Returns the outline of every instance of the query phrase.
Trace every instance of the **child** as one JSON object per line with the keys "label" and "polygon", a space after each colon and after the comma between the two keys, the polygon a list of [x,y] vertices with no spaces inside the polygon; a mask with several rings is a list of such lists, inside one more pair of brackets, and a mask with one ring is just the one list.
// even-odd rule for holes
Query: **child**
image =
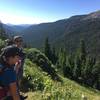
{"label": "child", "polygon": [[0,88],[1,86],[0,90],[1,94],[0,92],[0,100],[4,100],[5,99],[2,99],[6,97],[8,92],[9,92],[9,94],[12,98],[12,100],[20,100],[20,98],[17,85],[16,82],[17,81],[16,76],[16,72],[14,70],[14,65],[17,64],[15,63],[19,61],[20,57],[20,52],[19,48],[18,48],[15,46],[9,46],[5,48],[2,52],[0,58],[0,84],[1,82]]}

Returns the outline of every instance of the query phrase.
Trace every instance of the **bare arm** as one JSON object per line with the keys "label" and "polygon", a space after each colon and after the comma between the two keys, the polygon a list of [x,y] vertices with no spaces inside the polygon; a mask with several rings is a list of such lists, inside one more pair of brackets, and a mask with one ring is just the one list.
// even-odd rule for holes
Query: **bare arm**
{"label": "bare arm", "polygon": [[19,70],[19,69],[21,66],[21,61],[17,62],[15,65],[15,69],[17,75]]}
{"label": "bare arm", "polygon": [[19,95],[17,91],[17,87],[16,82],[12,83],[11,83],[9,87],[11,95],[13,98],[13,100],[20,100],[20,99]]}

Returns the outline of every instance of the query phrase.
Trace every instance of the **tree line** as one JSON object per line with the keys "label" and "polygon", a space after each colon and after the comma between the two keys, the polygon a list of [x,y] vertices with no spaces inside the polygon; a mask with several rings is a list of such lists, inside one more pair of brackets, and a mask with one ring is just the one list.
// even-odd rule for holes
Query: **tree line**
{"label": "tree line", "polygon": [[64,48],[60,48],[60,50],[56,52],[56,49],[53,47],[51,45],[48,38],[47,37],[45,41],[44,52],[45,54],[48,58],[55,66],[55,67],[60,73],[64,75],[64,77],[67,77],[78,82],[79,83],[83,84],[84,85],[92,87],[100,90],[100,64],[99,60],[94,57],[87,52],[86,47],[85,41],[83,40],[80,41],[80,45],[78,49],[77,47],[77,51],[73,54],[67,54],[67,50]]}

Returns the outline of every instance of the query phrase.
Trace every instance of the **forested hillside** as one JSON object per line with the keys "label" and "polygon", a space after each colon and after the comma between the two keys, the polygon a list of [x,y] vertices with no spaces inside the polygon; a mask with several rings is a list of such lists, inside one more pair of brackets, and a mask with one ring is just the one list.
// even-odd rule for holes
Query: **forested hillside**
{"label": "forested hillside", "polygon": [[31,26],[23,31],[24,35],[23,38],[24,36],[25,41],[33,47],[42,48],[43,46],[44,41],[46,37],[48,37],[52,45],[54,45],[57,49],[61,47],[64,48],[62,47],[66,48],[67,52],[72,53],[76,51],[77,47],[79,47],[80,40],[82,39],[86,42],[87,46],[87,49],[90,54],[94,56],[99,57],[99,53],[100,49],[99,47],[100,43],[100,38],[99,40],[100,34],[100,11],[98,11],[85,15],[81,15],[73,16],[67,19],[65,19],[50,23],[44,23],[36,25]]}

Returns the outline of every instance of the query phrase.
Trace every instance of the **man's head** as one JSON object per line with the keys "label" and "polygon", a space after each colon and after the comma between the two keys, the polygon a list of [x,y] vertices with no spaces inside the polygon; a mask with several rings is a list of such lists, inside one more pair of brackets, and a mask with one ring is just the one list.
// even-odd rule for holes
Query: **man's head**
{"label": "man's head", "polygon": [[21,36],[15,36],[14,39],[14,44],[18,46],[16,47],[22,47],[23,40]]}

